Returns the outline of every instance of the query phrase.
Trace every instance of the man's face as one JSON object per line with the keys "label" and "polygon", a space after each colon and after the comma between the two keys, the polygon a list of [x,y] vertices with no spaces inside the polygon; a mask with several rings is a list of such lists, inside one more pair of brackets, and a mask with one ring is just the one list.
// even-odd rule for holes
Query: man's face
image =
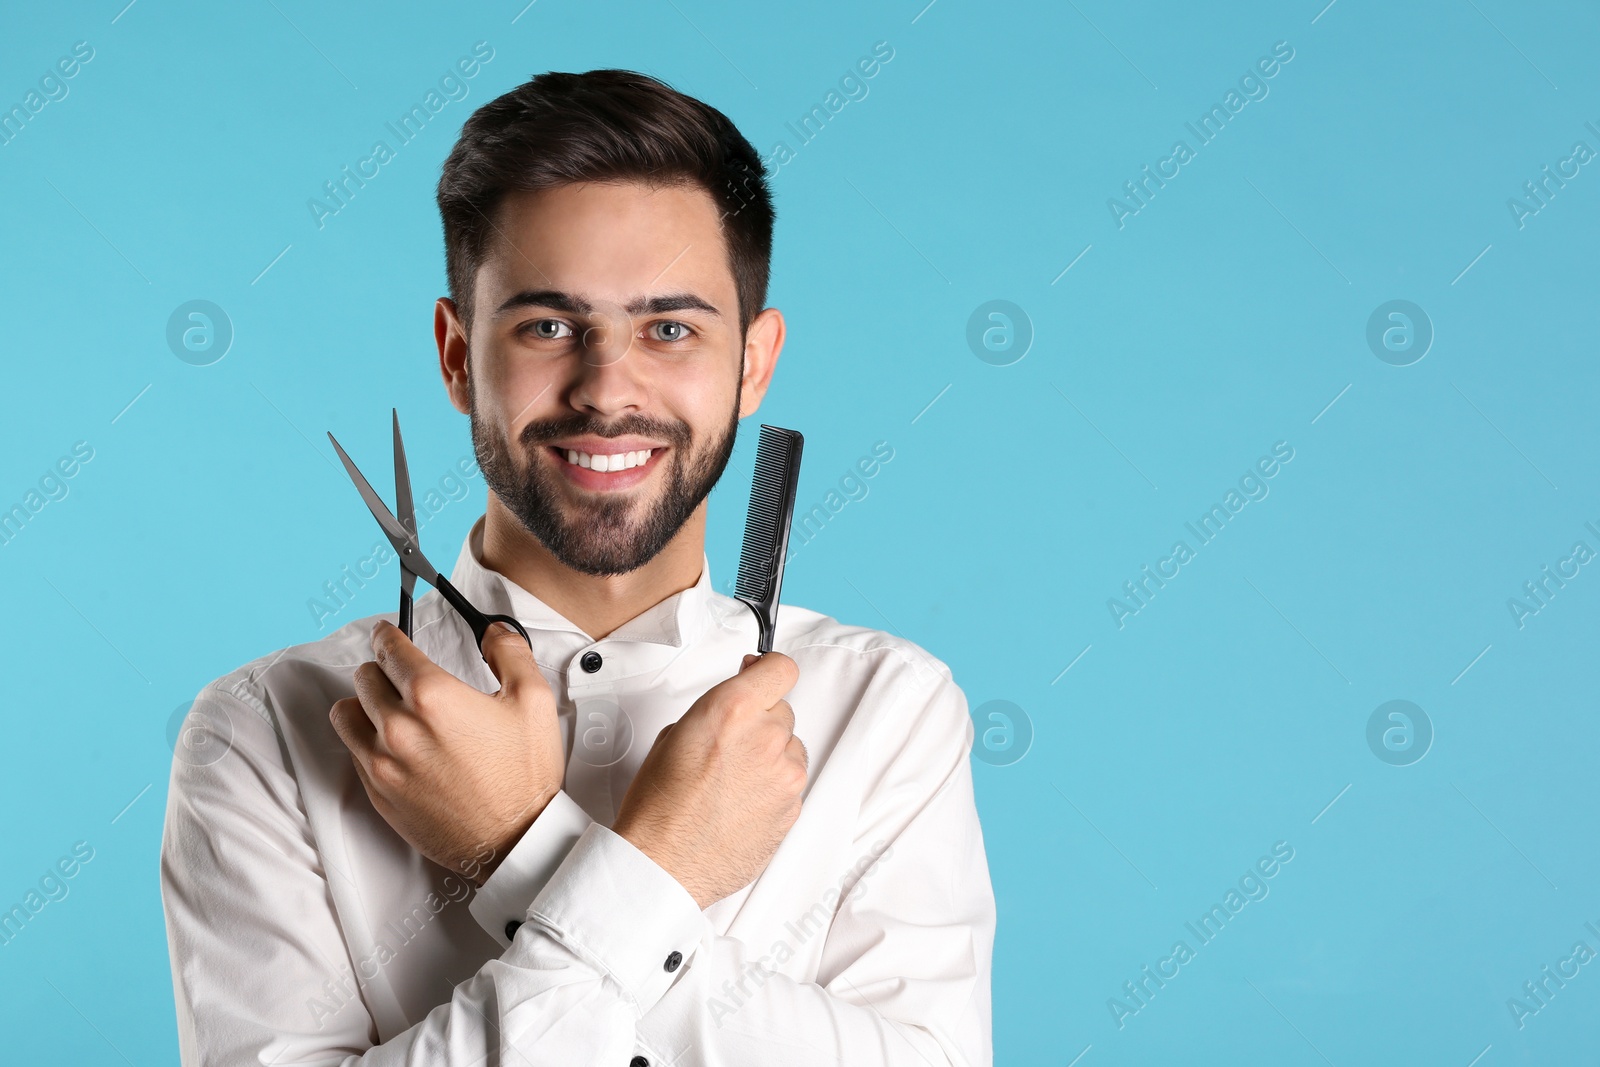
{"label": "man's face", "polygon": [[732,451],[740,412],[743,358],[736,290],[714,201],[698,186],[628,183],[571,185],[508,196],[495,218],[497,237],[476,277],[467,373],[472,433],[478,461],[490,490],[563,565],[594,576],[628,573],[653,559],[691,516],[718,480]]}

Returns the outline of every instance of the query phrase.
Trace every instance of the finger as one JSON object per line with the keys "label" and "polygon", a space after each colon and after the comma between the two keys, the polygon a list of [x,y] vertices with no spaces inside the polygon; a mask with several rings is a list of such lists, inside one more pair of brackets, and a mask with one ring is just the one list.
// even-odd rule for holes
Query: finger
{"label": "finger", "polygon": [[483,657],[501,686],[501,692],[511,699],[524,690],[548,689],[548,683],[540,672],[528,642],[514,628],[503,622],[495,622],[487,629],[481,647]]}
{"label": "finger", "polygon": [[449,675],[443,669],[429,659],[399,628],[384,620],[378,620],[371,633],[371,644],[374,660],[408,705],[415,706],[414,689],[422,679],[436,675]]}
{"label": "finger", "polygon": [[769,713],[784,726],[789,733],[793,734],[795,723],[795,717],[792,707],[787,700],[780,699],[769,709]]}
{"label": "finger", "polygon": [[386,719],[393,715],[406,713],[406,704],[402,695],[378,663],[369,661],[358,666],[353,675],[355,694],[361,708],[373,727],[381,734]]}
{"label": "finger", "polygon": [[797,760],[803,768],[809,769],[809,761],[808,752],[805,746],[798,736],[793,736],[784,750],[789,757]]}
{"label": "finger", "polygon": [[366,768],[376,744],[376,729],[359,700],[353,696],[335,702],[330,709],[329,718],[335,732],[341,741],[350,752],[360,768]]}
{"label": "finger", "polygon": [[792,689],[798,678],[798,667],[791,658],[773,650],[748,661],[737,675],[719,684],[726,692],[757,702],[763,708],[768,708]]}
{"label": "finger", "polygon": [[[359,666],[355,673],[356,698],[375,731],[366,770],[380,780],[386,779],[385,770],[377,766],[383,760],[401,761],[418,756],[428,746],[430,733],[428,710],[406,702],[376,663],[369,662]],[[449,707],[433,700],[432,707],[447,712]],[[441,671],[456,686],[464,685]]]}

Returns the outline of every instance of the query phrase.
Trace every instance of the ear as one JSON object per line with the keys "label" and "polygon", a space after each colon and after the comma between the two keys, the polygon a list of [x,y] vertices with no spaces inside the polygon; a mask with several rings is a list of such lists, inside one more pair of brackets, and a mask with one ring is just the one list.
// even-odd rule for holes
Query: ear
{"label": "ear", "polygon": [[468,389],[468,376],[470,372],[466,331],[453,302],[448,298],[440,298],[436,301],[435,318],[435,335],[438,349],[441,375],[453,406],[463,414],[470,414],[470,395]]}
{"label": "ear", "polygon": [[744,371],[740,386],[739,418],[744,418],[757,410],[768,388],[786,336],[786,325],[781,312],[775,308],[766,308],[754,317],[746,334],[744,350]]}

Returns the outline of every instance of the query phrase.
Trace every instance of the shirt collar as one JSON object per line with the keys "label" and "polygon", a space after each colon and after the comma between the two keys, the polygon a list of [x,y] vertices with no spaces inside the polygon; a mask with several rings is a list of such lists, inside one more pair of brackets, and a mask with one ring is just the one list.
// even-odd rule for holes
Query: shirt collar
{"label": "shirt collar", "polygon": [[[485,516],[479,517],[465,538],[449,581],[476,607],[489,614],[510,614],[530,630],[574,634],[587,642],[592,640],[583,630],[527,590],[481,562]],[[634,641],[681,648],[691,643],[704,631],[714,599],[708,557],[703,551],[701,572],[696,583],[652,606],[605,637],[605,641]]]}

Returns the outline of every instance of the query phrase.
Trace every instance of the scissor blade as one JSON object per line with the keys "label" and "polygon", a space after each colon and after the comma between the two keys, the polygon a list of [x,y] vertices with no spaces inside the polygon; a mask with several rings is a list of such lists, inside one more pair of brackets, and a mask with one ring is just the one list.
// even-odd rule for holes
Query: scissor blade
{"label": "scissor blade", "polygon": [[372,514],[399,555],[403,569],[415,574],[431,585],[437,585],[438,574],[422,554],[414,536],[401,525],[330,432],[328,436],[346,470]]}
{"label": "scissor blade", "polygon": [[394,465],[396,488],[396,512],[398,520],[415,537],[417,528],[412,493],[412,487],[396,410],[392,408]]}

